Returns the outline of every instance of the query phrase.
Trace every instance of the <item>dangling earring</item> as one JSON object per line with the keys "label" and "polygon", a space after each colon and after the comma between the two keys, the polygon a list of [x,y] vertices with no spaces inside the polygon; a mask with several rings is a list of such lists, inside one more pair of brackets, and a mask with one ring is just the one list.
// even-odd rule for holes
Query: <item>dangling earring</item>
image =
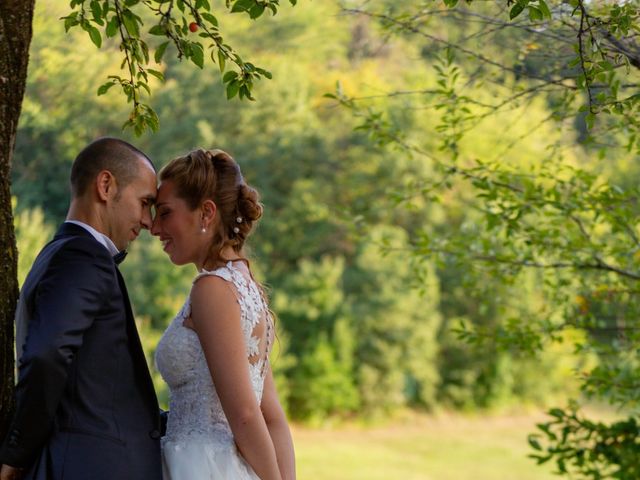
{"label": "dangling earring", "polygon": [[201,226],[201,233],[204,233],[202,234],[206,233],[207,229],[206,228],[203,223]]}

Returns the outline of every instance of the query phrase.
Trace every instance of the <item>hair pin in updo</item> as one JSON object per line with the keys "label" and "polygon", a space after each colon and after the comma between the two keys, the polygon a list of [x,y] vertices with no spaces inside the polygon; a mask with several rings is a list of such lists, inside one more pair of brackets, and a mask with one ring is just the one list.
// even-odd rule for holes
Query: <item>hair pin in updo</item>
{"label": "hair pin in updo", "polygon": [[238,227],[234,227],[233,230],[233,232],[237,234],[238,232],[239,234],[240,229]]}
{"label": "hair pin in updo", "polygon": [[242,223],[243,222],[243,218],[240,216],[239,215],[236,219],[237,224],[238,223]]}

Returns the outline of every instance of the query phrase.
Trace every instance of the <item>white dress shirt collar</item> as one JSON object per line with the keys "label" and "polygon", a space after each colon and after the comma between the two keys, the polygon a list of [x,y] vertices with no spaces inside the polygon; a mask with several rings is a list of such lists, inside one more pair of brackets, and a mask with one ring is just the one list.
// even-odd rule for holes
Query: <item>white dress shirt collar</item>
{"label": "white dress shirt collar", "polygon": [[113,242],[109,237],[99,232],[89,225],[79,221],[75,220],[66,220],[65,224],[66,223],[71,223],[80,226],[86,230],[100,243],[109,251],[112,256],[119,253],[118,249]]}

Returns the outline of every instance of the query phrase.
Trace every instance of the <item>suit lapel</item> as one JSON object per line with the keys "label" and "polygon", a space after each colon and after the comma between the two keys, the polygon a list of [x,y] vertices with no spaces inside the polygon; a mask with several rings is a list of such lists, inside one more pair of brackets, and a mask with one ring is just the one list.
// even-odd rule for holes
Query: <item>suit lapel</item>
{"label": "suit lapel", "polygon": [[151,377],[149,373],[143,348],[139,337],[125,283],[123,278],[117,266],[116,270],[119,286],[123,296],[126,312],[126,317],[127,331],[131,348],[131,352],[137,365],[136,371],[140,376],[140,381],[144,384],[149,400],[153,403],[154,412],[159,412],[159,408],[155,391]]}

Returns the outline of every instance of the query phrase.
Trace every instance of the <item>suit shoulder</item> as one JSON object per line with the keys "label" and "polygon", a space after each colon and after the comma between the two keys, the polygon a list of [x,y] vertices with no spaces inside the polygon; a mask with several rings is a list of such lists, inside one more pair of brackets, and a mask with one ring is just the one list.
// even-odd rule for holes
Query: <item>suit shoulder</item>
{"label": "suit shoulder", "polygon": [[90,260],[93,265],[113,265],[112,257],[106,248],[93,238],[85,236],[74,236],[52,241],[50,245],[51,253],[51,258],[54,262],[75,260],[79,261]]}

